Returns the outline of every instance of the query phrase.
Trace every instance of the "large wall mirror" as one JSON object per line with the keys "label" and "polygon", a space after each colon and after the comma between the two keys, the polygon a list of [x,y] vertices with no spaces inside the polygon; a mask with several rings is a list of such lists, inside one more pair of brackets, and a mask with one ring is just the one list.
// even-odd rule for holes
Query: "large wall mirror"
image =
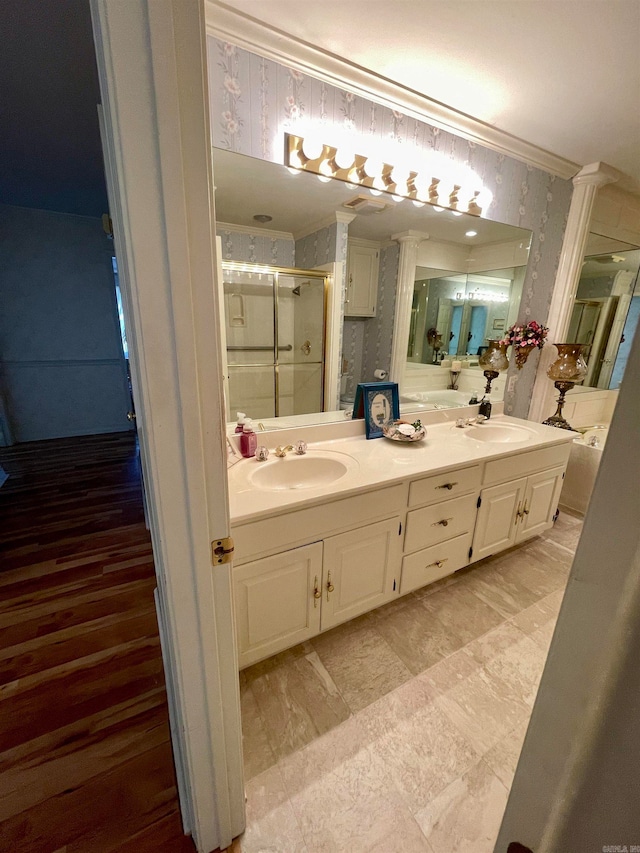
{"label": "large wall mirror", "polygon": [[[640,248],[608,237],[591,233],[588,240],[578,287],[573,305],[566,340],[583,344],[588,372],[581,389],[591,388],[614,390],[618,388],[623,377],[630,348],[640,316]],[[580,388],[576,387],[572,393],[580,393]]]}
{"label": "large wall mirror", "polygon": [[[341,278],[328,286],[338,292],[347,278],[347,244],[336,245],[336,220],[339,234],[363,250],[376,250],[375,294],[368,317],[366,310],[355,317],[341,304],[337,306],[342,334],[330,328],[336,312],[328,298],[323,369],[331,381],[325,383],[323,412],[308,410],[314,395],[295,392],[303,407],[274,418],[277,407],[268,402],[265,383],[279,384],[261,363],[256,369],[264,379],[248,377],[244,386],[253,391],[244,403],[236,388],[227,414],[232,421],[238,408],[271,428],[341,419],[348,415],[356,383],[373,380],[374,366],[387,369],[394,326],[395,290],[398,274],[399,244],[392,238],[409,232],[424,235],[418,251],[405,378],[401,383],[401,403],[407,408],[445,408],[468,404],[472,391],[481,391],[484,382],[476,359],[489,338],[501,338],[517,316],[531,235],[529,231],[484,219],[395,198],[385,193],[377,196],[339,181],[291,171],[284,166],[218,149],[213,150],[217,231],[221,239],[227,343],[234,348],[230,363],[238,360],[237,347],[264,347],[273,344],[273,271],[320,268]],[[293,278],[284,281],[279,332],[281,346],[288,308],[294,306],[299,313],[312,289],[303,287],[299,296]],[[448,361],[454,357],[464,362],[457,391],[448,391],[449,378]],[[254,317],[260,336],[253,343],[239,327],[239,304],[245,318]],[[304,382],[311,371],[292,371],[292,382]],[[271,288],[269,298],[260,299],[261,289]],[[259,362],[264,362],[268,353],[261,348]],[[292,360],[303,362],[304,352]],[[364,254],[360,261],[369,270]]]}

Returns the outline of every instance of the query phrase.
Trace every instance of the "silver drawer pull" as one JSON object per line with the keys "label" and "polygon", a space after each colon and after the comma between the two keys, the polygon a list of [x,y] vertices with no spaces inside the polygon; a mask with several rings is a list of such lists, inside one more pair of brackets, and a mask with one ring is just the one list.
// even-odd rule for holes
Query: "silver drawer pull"
{"label": "silver drawer pull", "polygon": [[436,487],[436,488],[441,489],[443,489],[452,490],[454,486],[458,485],[458,482],[450,482],[443,484]]}
{"label": "silver drawer pull", "polygon": [[445,558],[442,560],[437,560],[434,562],[425,566],[425,568],[429,568],[434,566],[440,568],[444,565],[444,563],[448,561],[449,558]]}
{"label": "silver drawer pull", "polygon": [[450,520],[451,522],[452,518],[452,517],[448,518],[446,518],[431,524],[431,526],[440,526],[447,527]]}

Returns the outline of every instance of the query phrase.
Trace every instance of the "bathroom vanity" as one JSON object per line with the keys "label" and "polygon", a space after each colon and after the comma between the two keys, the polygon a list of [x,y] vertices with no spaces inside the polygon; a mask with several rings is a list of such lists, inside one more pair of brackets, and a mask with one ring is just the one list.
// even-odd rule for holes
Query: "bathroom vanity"
{"label": "bathroom vanity", "polygon": [[483,424],[458,427],[451,420],[429,426],[426,440],[412,444],[381,439],[367,441],[361,433],[362,423],[316,428],[327,440],[309,441],[308,454],[239,462],[229,470],[231,521],[235,548],[233,576],[239,661],[242,668],[276,653],[544,531],[553,524],[574,433],[500,415]]}

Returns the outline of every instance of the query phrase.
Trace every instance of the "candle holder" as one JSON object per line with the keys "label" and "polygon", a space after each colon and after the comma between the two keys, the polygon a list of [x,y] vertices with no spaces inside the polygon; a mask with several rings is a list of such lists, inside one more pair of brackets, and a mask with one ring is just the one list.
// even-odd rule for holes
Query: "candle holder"
{"label": "candle holder", "polygon": [[483,352],[479,359],[479,366],[483,367],[483,372],[487,382],[484,394],[490,394],[492,382],[500,373],[508,368],[509,362],[506,354],[507,344],[500,340],[494,339],[488,341],[487,349]]}
{"label": "candle holder", "polygon": [[563,409],[566,393],[585,377],[588,369],[582,354],[583,345],[571,343],[555,344],[558,351],[558,357],[550,366],[547,371],[547,375],[554,381],[554,386],[559,392],[556,412],[541,423],[551,426],[568,430],[573,430],[563,415]]}
{"label": "candle holder", "polygon": [[451,390],[458,390],[458,386],[457,381],[461,371],[455,370],[450,370],[450,384],[446,387]]}
{"label": "candle holder", "polygon": [[435,364],[438,362],[438,353],[441,348],[443,343],[442,336],[435,327],[431,327],[427,332],[426,336],[427,338],[427,343],[433,348],[432,363]]}

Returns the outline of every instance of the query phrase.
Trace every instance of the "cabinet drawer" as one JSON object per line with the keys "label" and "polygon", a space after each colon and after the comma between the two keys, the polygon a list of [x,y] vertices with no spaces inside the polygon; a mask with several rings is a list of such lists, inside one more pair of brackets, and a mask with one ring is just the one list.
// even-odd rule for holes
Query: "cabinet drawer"
{"label": "cabinet drawer", "polygon": [[452,538],[468,532],[473,532],[477,509],[477,495],[474,494],[452,500],[441,502],[433,506],[429,506],[408,512],[404,548],[404,552],[413,552]]}
{"label": "cabinet drawer", "polygon": [[424,505],[440,502],[444,499],[451,498],[479,490],[481,479],[479,465],[466,468],[422,479],[411,483],[409,494],[409,507]]}
{"label": "cabinet drawer", "polygon": [[483,485],[486,486],[512,480],[567,463],[571,448],[571,441],[563,444],[518,454],[487,462],[485,468]]}
{"label": "cabinet drawer", "polygon": [[409,556],[405,556],[402,563],[400,594],[403,595],[453,573],[469,563],[469,551],[472,539],[472,532],[463,535],[423,550]]}

